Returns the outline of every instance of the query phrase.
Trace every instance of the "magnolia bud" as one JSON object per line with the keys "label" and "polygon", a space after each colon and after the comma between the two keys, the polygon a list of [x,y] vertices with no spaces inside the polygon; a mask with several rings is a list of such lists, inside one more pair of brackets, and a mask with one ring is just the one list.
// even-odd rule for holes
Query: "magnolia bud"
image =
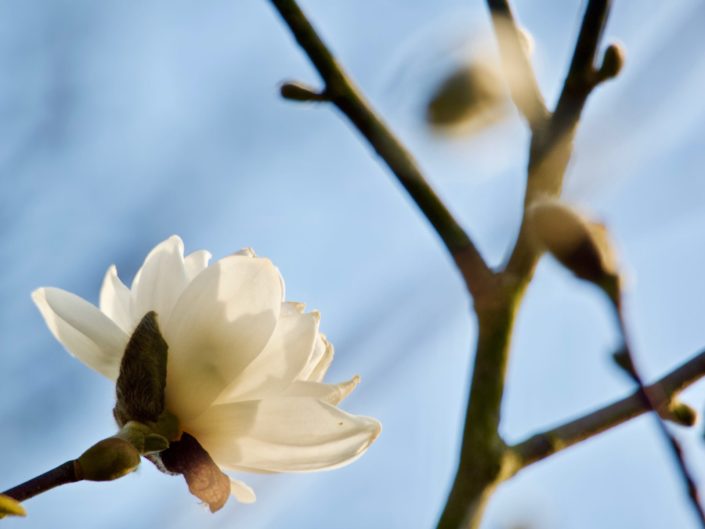
{"label": "magnolia bud", "polygon": [[532,205],[527,212],[530,227],[537,241],[563,265],[577,276],[602,288],[613,300],[617,294],[618,275],[613,251],[604,226],[597,223],[591,222],[566,205],[557,200],[542,200]]}
{"label": "magnolia bud", "polygon": [[117,437],[112,437],[100,441],[87,450],[75,461],[77,478],[92,481],[110,481],[121,477],[135,470],[140,462],[140,455],[136,448],[129,442]]}
{"label": "magnolia bud", "polygon": [[11,497],[6,495],[0,494],[0,519],[6,516],[26,516],[26,512],[20,502]]}

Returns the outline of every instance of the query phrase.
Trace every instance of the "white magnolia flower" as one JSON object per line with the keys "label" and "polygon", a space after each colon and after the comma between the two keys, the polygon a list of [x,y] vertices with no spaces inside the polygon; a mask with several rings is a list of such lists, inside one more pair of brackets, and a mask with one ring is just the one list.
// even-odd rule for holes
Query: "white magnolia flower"
{"label": "white magnolia flower", "polygon": [[[284,283],[278,271],[268,259],[257,257],[248,249],[208,265],[211,254],[201,250],[184,257],[181,238],[174,236],[156,246],[148,255],[129,289],[119,280],[115,266],[108,268],[100,294],[100,309],[69,292],[54,288],[39,288],[32,296],[52,333],[75,358],[113,381],[118,378],[122,356],[131,334],[146,312],[156,311],[161,332],[169,347],[165,394],[167,410],[178,418],[182,430],[195,437],[221,469],[238,471],[301,472],[331,469],[350,463],[363,454],[380,433],[380,423],[372,418],[350,415],[336,407],[359,383],[359,376],[338,385],[321,382],[333,358],[333,347],[319,331],[319,312],[305,312],[302,304],[284,301]],[[232,480],[231,491],[241,503],[255,500],[252,489],[240,481]]]}

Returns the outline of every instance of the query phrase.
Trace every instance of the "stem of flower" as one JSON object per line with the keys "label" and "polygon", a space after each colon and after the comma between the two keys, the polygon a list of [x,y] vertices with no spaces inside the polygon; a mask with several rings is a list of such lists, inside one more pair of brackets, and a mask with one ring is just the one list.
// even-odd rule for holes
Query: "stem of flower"
{"label": "stem of flower", "polygon": [[40,475],[10,489],[2,493],[19,501],[23,501],[45,492],[56,487],[81,480],[77,475],[76,460],[70,460]]}

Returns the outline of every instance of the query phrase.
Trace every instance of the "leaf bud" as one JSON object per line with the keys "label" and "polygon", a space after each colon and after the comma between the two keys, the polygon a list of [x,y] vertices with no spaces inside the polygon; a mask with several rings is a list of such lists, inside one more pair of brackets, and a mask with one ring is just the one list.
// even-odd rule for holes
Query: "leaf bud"
{"label": "leaf bud", "polygon": [[135,470],[140,462],[140,455],[136,448],[129,442],[118,437],[111,437],[100,441],[87,450],[75,461],[77,478],[92,481],[110,481],[121,477]]}

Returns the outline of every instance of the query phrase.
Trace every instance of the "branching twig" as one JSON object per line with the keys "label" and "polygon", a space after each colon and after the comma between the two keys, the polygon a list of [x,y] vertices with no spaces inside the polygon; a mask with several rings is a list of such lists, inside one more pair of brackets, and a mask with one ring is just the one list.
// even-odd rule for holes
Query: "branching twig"
{"label": "branching twig", "polygon": [[341,111],[342,111],[365,138],[394,174],[433,226],[456,261],[471,292],[477,291],[492,274],[472,241],[424,178],[411,155],[391,132],[379,116],[375,113],[329,50],[294,0],[270,0],[326,84],[322,94]]}
{"label": "branching twig", "polygon": [[[540,251],[535,247],[526,216],[526,210],[536,199],[560,194],[565,171],[572,153],[574,133],[585,101],[595,82],[589,88],[581,81],[587,77],[593,80],[592,67],[609,9],[609,0],[590,0],[580,32],[574,56],[561,98],[571,104],[559,103],[555,112],[544,125],[536,127],[533,123],[528,176],[524,205],[525,211],[517,240],[505,268],[494,276],[494,304],[487,307],[475,307],[479,322],[480,336],[477,346],[463,437],[459,467],[447,502],[438,524],[439,529],[475,528],[479,526],[485,505],[495,487],[516,471],[517,462],[513,453],[504,446],[497,431],[499,423],[513,317],[540,256]],[[491,13],[495,15],[512,16],[507,0],[487,0]],[[516,25],[512,22],[513,32],[509,34],[514,47],[520,46]],[[482,335],[494,336],[494,345],[483,344]],[[532,87],[533,73],[524,72],[524,77]],[[499,31],[498,39],[507,46],[507,36]],[[528,58],[523,64],[525,69],[531,70]],[[494,431],[488,431],[487,425],[494,425]],[[514,100],[521,109],[521,101]]]}
{"label": "branching twig", "polygon": [[[624,423],[650,410],[645,404],[637,391],[631,395],[579,418],[552,429],[534,435],[510,448],[518,457],[520,469],[542,460],[560,451]],[[705,376],[705,350],[646,388],[647,392],[653,396],[655,408],[661,409],[682,390]]]}
{"label": "branching twig", "polygon": [[[389,167],[431,223],[456,261],[473,296],[479,325],[479,334],[458,471],[438,527],[450,529],[478,528],[485,503],[496,486],[522,468],[577,442],[621,423],[649,409],[651,404],[640,392],[587,416],[545,433],[537,435],[512,448],[506,448],[499,435],[500,412],[514,315],[540,255],[533,243],[526,218],[526,210],[537,198],[559,196],[567,164],[572,154],[575,131],[588,95],[600,82],[616,75],[622,59],[619,47],[611,46],[600,69],[595,68],[598,47],[609,11],[610,0],[589,0],[568,74],[555,111],[548,113],[507,0],[488,0],[506,70],[518,69],[520,73],[508,72],[512,97],[519,111],[526,117],[532,132],[524,217],[517,240],[505,267],[498,274],[491,271],[468,236],[425,180],[411,156],[374,112],[322,41],[294,0],[270,0],[326,84],[321,92],[298,84],[286,84],[282,90],[284,96],[292,100],[330,102],[345,114]],[[705,375],[705,357],[704,353],[658,382],[670,398],[683,385]]]}
{"label": "branching twig", "polygon": [[[597,55],[600,38],[609,13],[610,0],[590,0],[586,9],[569,71],[557,105],[545,129],[532,135],[527,186],[524,203],[526,208],[538,198],[560,195],[565,172],[572,154],[575,131],[588,96],[597,84],[594,65]],[[517,241],[505,268],[507,274],[516,277],[518,281],[528,280],[539,257],[533,246],[525,216]]]}

